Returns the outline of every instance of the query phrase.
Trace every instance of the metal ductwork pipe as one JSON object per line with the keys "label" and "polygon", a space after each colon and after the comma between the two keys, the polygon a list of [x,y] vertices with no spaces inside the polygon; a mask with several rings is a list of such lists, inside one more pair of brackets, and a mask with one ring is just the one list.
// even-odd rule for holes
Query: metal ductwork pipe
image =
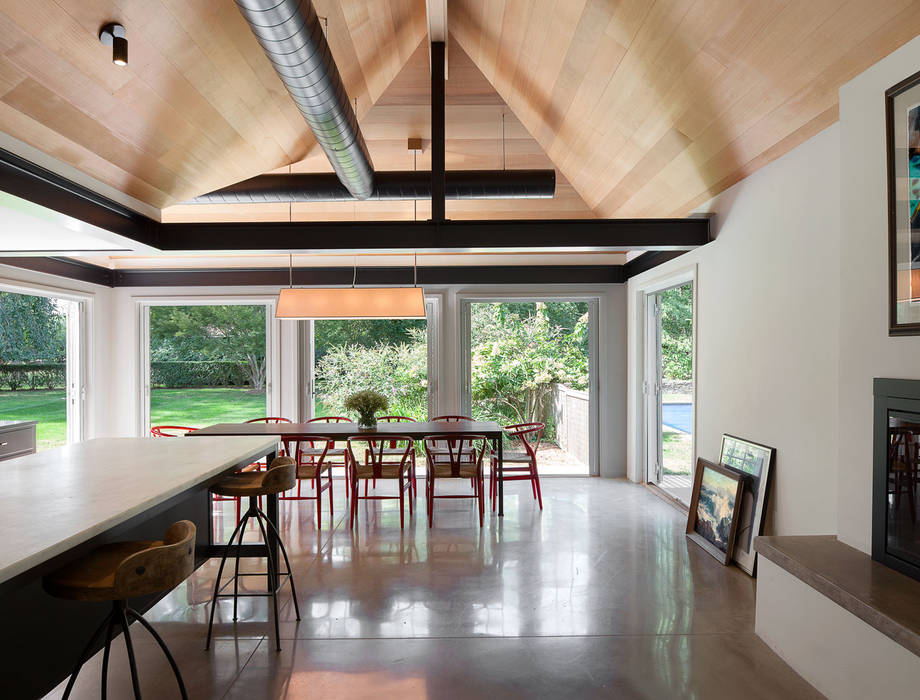
{"label": "metal ductwork pipe", "polygon": [[[197,197],[189,202],[201,204],[218,203],[257,203],[349,201],[355,199],[333,174],[283,174],[279,175],[261,175]],[[555,169],[539,170],[452,171],[446,171],[446,199],[518,199],[553,198],[555,191]],[[376,172],[374,189],[366,200],[423,200],[431,198],[431,175],[426,171]]]}
{"label": "metal ductwork pipe", "polygon": [[327,156],[338,178],[354,199],[367,199],[374,190],[374,173],[371,159],[321,25],[310,0],[234,0]]}

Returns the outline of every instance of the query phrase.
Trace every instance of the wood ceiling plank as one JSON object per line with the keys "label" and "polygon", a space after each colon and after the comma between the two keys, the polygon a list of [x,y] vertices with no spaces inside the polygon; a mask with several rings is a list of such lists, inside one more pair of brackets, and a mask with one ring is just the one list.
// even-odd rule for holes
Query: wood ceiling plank
{"label": "wood ceiling plank", "polygon": [[141,169],[151,176],[144,180],[162,191],[169,191],[178,186],[188,186],[188,183],[180,183],[178,174],[153,166],[155,159],[139,151],[131,145],[121,140],[98,122],[80,111],[32,79],[28,77],[15,88],[4,95],[2,101],[7,105],[43,124],[72,141],[79,143],[125,171],[135,169],[138,161],[148,161]]}
{"label": "wood ceiling plank", "polygon": [[25,142],[41,144],[43,152],[63,162],[69,163],[83,172],[99,180],[110,184],[117,189],[143,202],[158,201],[165,201],[167,194],[116,166],[82,145],[72,141],[54,131],[50,128],[15,109],[0,100],[0,122],[4,129],[9,129]]}
{"label": "wood ceiling plank", "polygon": [[[839,86],[919,32],[919,3],[901,0],[881,4],[866,0],[795,2],[781,0],[747,3],[724,0],[638,0],[616,4],[569,3],[565,8],[579,16],[576,26],[564,20],[558,6],[546,14],[544,4],[534,4],[539,19],[519,2],[487,3],[459,0],[451,2],[451,26],[456,38],[587,203],[602,216],[659,215],[658,207],[672,211],[755,167],[805,133],[811,133],[830,116]],[[536,74],[553,87],[542,92],[531,84]],[[544,31],[543,15],[554,14],[553,33]],[[605,26],[601,39],[596,27]],[[554,47],[565,46],[564,56]]]}

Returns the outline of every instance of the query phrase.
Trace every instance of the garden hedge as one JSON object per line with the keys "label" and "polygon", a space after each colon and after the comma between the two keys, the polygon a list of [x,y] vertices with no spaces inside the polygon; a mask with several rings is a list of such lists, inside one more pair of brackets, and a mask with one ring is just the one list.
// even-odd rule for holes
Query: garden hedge
{"label": "garden hedge", "polygon": [[233,361],[151,361],[151,386],[170,388],[216,386],[247,386],[250,382],[246,363]]}
{"label": "garden hedge", "polygon": [[0,366],[0,388],[6,388],[14,391],[22,389],[56,389],[65,387],[66,379],[66,363],[24,363],[20,364],[4,363]]}

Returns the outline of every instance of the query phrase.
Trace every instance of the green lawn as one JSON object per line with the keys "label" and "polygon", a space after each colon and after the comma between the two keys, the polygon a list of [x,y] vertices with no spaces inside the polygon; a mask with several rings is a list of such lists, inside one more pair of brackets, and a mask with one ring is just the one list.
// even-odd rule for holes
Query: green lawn
{"label": "green lawn", "polygon": [[[151,396],[151,424],[199,427],[221,422],[240,422],[266,415],[265,393],[236,388],[199,388],[193,389],[153,389]],[[0,420],[37,420],[37,443],[40,450],[62,445],[66,442],[66,417],[65,394],[63,390],[45,391],[0,391]]]}
{"label": "green lawn", "polygon": [[62,445],[66,442],[66,414],[65,391],[61,390],[14,391],[0,391],[0,420],[35,420],[39,421],[36,427],[37,448],[41,450]]}
{"label": "green lawn", "polygon": [[232,388],[197,388],[193,389],[152,389],[151,394],[151,425],[176,425],[194,427],[203,427],[211,424],[225,422],[240,422],[266,416],[266,401],[264,392],[252,392],[246,389]]}
{"label": "green lawn", "polygon": [[663,472],[667,474],[692,474],[692,438],[689,434],[673,430],[663,426],[662,435],[662,442]]}

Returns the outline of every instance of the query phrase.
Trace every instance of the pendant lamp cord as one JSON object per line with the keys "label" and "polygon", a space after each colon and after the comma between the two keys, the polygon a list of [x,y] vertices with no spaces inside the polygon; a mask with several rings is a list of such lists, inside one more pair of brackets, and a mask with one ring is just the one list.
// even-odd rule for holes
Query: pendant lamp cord
{"label": "pendant lamp cord", "polygon": [[356,284],[356,272],[357,268],[356,263],[356,256],[353,256],[353,262],[354,266],[353,279],[352,288],[355,288]]}
{"label": "pendant lamp cord", "polygon": [[291,252],[289,255],[289,286],[293,289],[293,263],[292,261],[293,257]]}
{"label": "pendant lamp cord", "polygon": [[417,287],[417,251],[415,251],[414,254],[413,277],[413,287]]}

